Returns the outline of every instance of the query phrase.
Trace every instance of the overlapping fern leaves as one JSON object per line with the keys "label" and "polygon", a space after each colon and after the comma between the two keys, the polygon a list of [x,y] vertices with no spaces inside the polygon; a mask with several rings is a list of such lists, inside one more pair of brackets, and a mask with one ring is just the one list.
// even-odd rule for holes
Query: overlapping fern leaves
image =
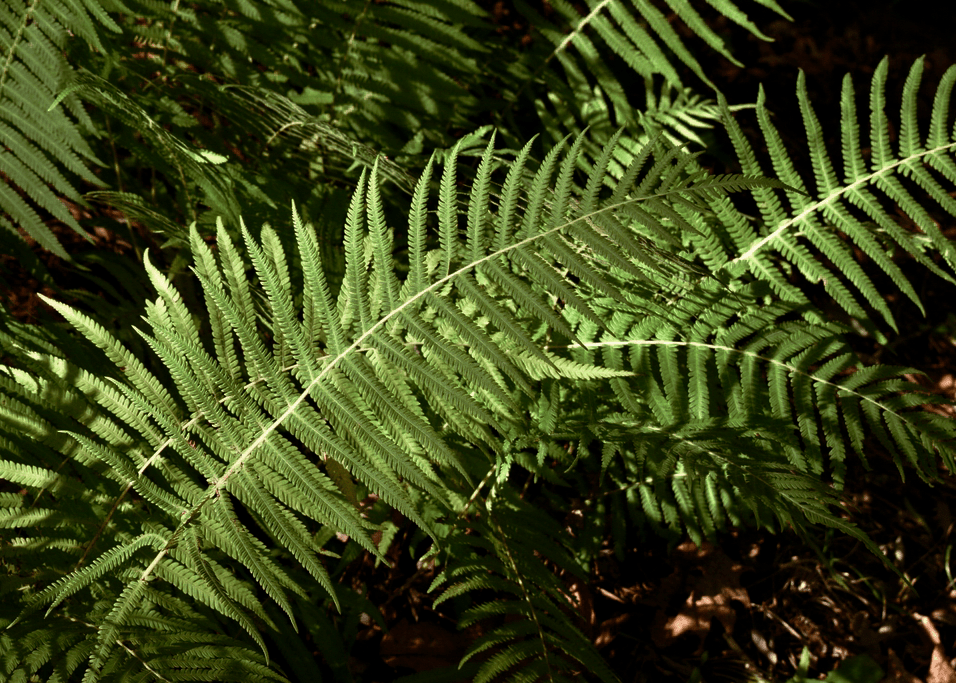
{"label": "overlapping fern leaves", "polygon": [[[31,3],[23,10],[13,2],[0,19],[7,33],[5,66],[0,74],[0,97],[8,102],[4,138],[12,153],[3,156],[3,171],[14,185],[0,186],[9,231],[21,227],[44,246],[66,257],[36,209],[81,230],[56,195],[83,201],[61,169],[92,183],[103,184],[85,168],[89,162],[101,164],[82,136],[108,135],[112,166],[114,189],[91,198],[112,204],[182,244],[170,218],[147,207],[161,201],[167,182],[183,223],[198,219],[211,230],[216,214],[236,218],[235,196],[246,206],[243,215],[277,223],[276,200],[262,189],[277,177],[340,176],[338,142],[343,138],[393,154],[449,145],[448,127],[463,129],[482,117],[502,118],[501,107],[480,96],[490,87],[512,102],[543,103],[542,121],[564,120],[588,99],[609,111],[611,126],[635,124],[635,104],[651,113],[653,101],[628,101],[620,82],[597,61],[589,31],[598,30],[600,43],[641,58],[627,65],[646,80],[664,73],[667,89],[681,86],[663,51],[670,50],[706,79],[693,55],[652,3],[595,3],[585,17],[561,2],[546,21],[529,6],[516,7],[543,38],[512,60],[488,49],[492,25],[478,4],[462,1],[347,4],[253,1],[167,5],[132,0],[128,3]],[[241,105],[225,85],[260,91],[259,98],[288,97],[303,110],[265,135],[249,137]],[[115,107],[117,98],[92,86],[79,93],[98,108],[91,119],[74,91],[53,112],[46,109],[70,82],[74,63],[120,87],[127,99],[126,115]],[[208,158],[258,157],[265,151],[272,158],[264,175],[233,165],[212,175],[194,167],[194,154],[211,154]],[[672,7],[694,33],[729,58],[718,37],[687,4],[677,3]],[[307,163],[286,164],[289,150],[275,147],[275,138],[309,129],[296,157],[305,153]],[[696,120],[700,106],[685,117],[680,103],[660,109],[662,120],[679,126]],[[148,187],[128,176],[123,149],[151,170]],[[715,9],[760,36],[760,32],[733,2],[720,2]],[[202,127],[188,111],[187,101],[209,113],[209,122]],[[329,185],[320,182],[309,205],[329,198]],[[484,84],[486,61],[497,74],[494,85]],[[542,81],[558,100],[539,99]],[[166,129],[179,144],[165,144],[159,131]],[[66,43],[69,31],[83,40]],[[568,132],[554,131],[553,143]],[[97,33],[97,22],[109,30]]]}
{"label": "overlapping fern leaves", "polygon": [[[541,286],[559,292],[586,317],[598,320],[551,263],[557,258],[583,280],[597,286],[607,278],[576,251],[573,241],[602,254],[628,273],[641,274],[633,260],[648,262],[647,246],[612,216],[613,210],[640,201],[620,191],[603,201],[599,195],[606,168],[596,167],[581,202],[570,205],[579,139],[561,164],[548,201],[559,150],[553,150],[536,174],[525,204],[524,174],[531,143],[508,172],[498,210],[490,213],[494,145],[488,144],[469,203],[464,241],[459,236],[454,156],[442,175],[438,215],[439,248],[426,251],[426,204],[431,167],[417,186],[408,223],[410,270],[404,282],[397,281],[375,173],[353,198],[345,233],[348,268],[334,304],[312,232],[296,219],[296,233],[303,266],[305,308],[301,321],[293,308],[286,257],[273,232],[264,228],[261,246],[244,230],[246,244],[268,302],[270,347],[265,346],[242,262],[224,229],[218,235],[219,262],[194,230],[192,244],[207,303],[212,344],[204,344],[197,325],[169,280],[147,262],[147,271],[160,296],[147,310],[152,334],[142,334],[170,372],[174,393],[92,320],[62,304],[50,302],[120,369],[123,381],[112,382],[35,353],[35,361],[55,368],[46,382],[8,383],[15,404],[48,391],[71,391],[55,378],[67,375],[100,413],[84,431],[70,429],[80,462],[103,469],[118,488],[111,511],[100,516],[100,528],[79,554],[76,571],[31,598],[29,605],[56,604],[110,574],[120,581],[105,621],[90,634],[89,675],[104,675],[127,651],[114,646],[128,637],[129,621],[151,604],[152,578],[158,578],[241,625],[250,639],[265,646],[246,611],[265,619],[259,600],[203,551],[215,547],[247,569],[269,596],[289,611],[284,595],[291,584],[253,535],[236,522],[232,509],[239,505],[336,600],[336,593],[305,524],[325,524],[379,554],[355,505],[356,483],[430,531],[406,490],[411,487],[448,507],[447,483],[466,470],[439,432],[451,432],[491,453],[502,449],[499,435],[519,431],[515,393],[533,394],[527,367],[567,374],[567,363],[546,356],[524,318],[530,316],[563,338],[575,336]],[[6,461],[2,473],[7,481],[64,495],[77,490],[69,476],[26,462]],[[107,538],[101,536],[128,495],[135,495],[159,516],[138,531]],[[681,169],[667,164],[667,156],[644,177],[641,189],[649,206],[665,206],[653,190],[673,186]],[[33,519],[23,498],[11,497],[10,521]],[[712,191],[741,184],[737,179],[704,184]],[[632,180],[651,157],[635,159]],[[53,426],[33,417],[37,431]]]}
{"label": "overlapping fern leaves", "polygon": [[[760,308],[744,288],[720,302],[727,285],[705,277],[672,250],[693,222],[685,218],[709,197],[776,183],[758,179],[688,175],[689,155],[651,142],[616,181],[607,174],[617,141],[610,141],[583,184],[575,179],[582,137],[563,155],[554,147],[526,184],[531,143],[521,150],[496,191],[494,139],[483,154],[466,206],[459,207],[454,153],[441,173],[436,214],[437,241],[428,235],[431,163],[416,186],[408,216],[408,276],[398,279],[375,167],[352,198],[345,230],[346,272],[334,297],[311,228],[292,216],[302,267],[303,309],[294,306],[287,256],[272,229],[263,228],[261,244],[241,228],[267,308],[258,316],[239,252],[221,226],[215,254],[193,229],[194,268],[206,300],[209,329],[204,333],[170,282],[147,259],[147,272],[160,297],[148,306],[144,338],[169,371],[171,383],[156,377],[94,321],[61,303],[52,304],[117,366],[113,380],[88,372],[53,354],[30,352],[35,374],[4,368],[5,421],[20,420],[37,440],[56,442],[46,461],[8,452],[0,464],[1,477],[24,491],[4,494],[4,521],[21,539],[4,552],[7,563],[53,553],[69,558],[75,570],[34,592],[39,576],[8,577],[6,589],[21,585],[25,611],[7,634],[7,673],[39,671],[54,664],[54,650],[10,635],[43,629],[93,681],[132,671],[218,670],[228,646],[217,635],[168,659],[141,641],[144,623],[172,633],[184,618],[196,632],[225,619],[227,634],[264,652],[241,657],[227,672],[267,680],[264,631],[277,628],[262,600],[273,601],[294,621],[305,575],[337,602],[338,592],[321,560],[323,530],[343,534],[378,557],[372,525],[359,514],[359,492],[375,494],[438,540],[450,536],[420,511],[422,499],[447,511],[444,528],[480,494],[489,510],[478,555],[450,553],[446,577],[465,577],[473,561],[502,575],[491,583],[455,583],[454,592],[513,585],[516,601],[476,607],[472,618],[507,612],[524,623],[492,631],[473,651],[489,649],[479,669],[483,681],[505,671],[550,681],[594,665],[594,654],[564,615],[560,588],[525,548],[527,527],[509,521],[508,473],[515,465],[547,477],[547,462],[568,460],[560,445],[570,439],[602,443],[602,467],[637,496],[632,514],[702,538],[745,509],[799,526],[809,519],[857,533],[827,509],[834,499],[819,480],[824,448],[838,468],[844,457],[843,430],[859,453],[863,428],[873,429],[923,471],[932,471],[937,451],[952,465],[951,427],[909,410],[926,399],[904,394],[889,370],[869,369],[840,377],[857,364],[832,328],[811,321],[782,322],[792,308]],[[772,458],[770,444],[789,443],[788,462]],[[573,394],[595,390],[606,397],[596,404]],[[285,562],[276,562],[268,547],[287,548]],[[557,530],[533,535],[538,548]],[[286,561],[307,573],[290,579]],[[198,614],[183,607],[184,596],[197,603]],[[67,457],[68,468],[55,465],[57,450]],[[73,404],[70,416],[48,413]]]}
{"label": "overlapping fern leaves", "polygon": [[[540,107],[541,119],[550,134],[552,122],[575,117],[579,108],[605,108],[612,128],[636,124],[639,110],[669,126],[695,125],[709,107],[667,102],[670,89],[682,87],[664,53],[669,49],[707,79],[688,48],[652,3],[594,3],[585,16],[560,2],[547,21],[525,4],[515,10],[537,27],[533,44],[514,55],[511,43],[490,50],[494,26],[482,8],[470,1],[365,4],[250,1],[222,3],[195,2],[189,7],[130,0],[126,16],[117,20],[122,33],[104,35],[96,51],[70,45],[72,56],[91,72],[120,87],[128,99],[127,115],[114,106],[117,98],[89,87],[79,92],[99,109],[95,123],[109,138],[117,193],[96,195],[163,233],[175,232],[168,219],[147,208],[171,192],[183,223],[197,220],[210,233],[217,214],[235,219],[234,195],[245,206],[245,217],[278,223],[276,207],[286,205],[262,189],[291,182],[301,203],[307,207],[328,199],[332,178],[353,188],[357,177],[342,172],[339,142],[343,139],[393,155],[452,145],[448,130],[471,127],[473,121],[490,118],[502,125],[515,104]],[[622,83],[597,60],[589,31],[599,28],[599,44],[640,55],[639,63],[627,62],[636,75],[652,84],[647,97],[625,97]],[[169,155],[185,150],[215,158],[268,158],[268,162],[256,170],[237,165],[217,169],[217,174],[198,173],[188,155],[178,159]],[[731,56],[717,36],[685,2],[672,7],[692,31],[724,56]],[[301,110],[290,116],[286,104],[245,111],[232,85],[243,88],[259,101],[288,98]],[[128,176],[122,149],[151,169],[149,187]],[[760,35],[734,2],[715,3],[716,10]],[[155,133],[167,129],[180,145],[162,144]],[[303,140],[298,147],[280,144],[290,134]],[[552,143],[572,130],[553,130]],[[206,112],[201,126],[191,108]],[[278,124],[257,135],[267,119]],[[664,91],[653,77],[666,75]],[[301,202],[306,191],[314,194],[310,202]],[[316,211],[311,217],[317,224],[323,212]],[[143,128],[129,119],[151,122]],[[138,50],[128,55],[131,38]],[[306,183],[311,176],[328,182]]]}
{"label": "overlapping fern leaves", "polygon": [[[318,680],[321,668],[297,641],[299,628],[322,649],[337,680],[350,680],[326,604],[357,612],[375,610],[338,584],[329,562],[363,551],[383,562],[395,526],[369,519],[368,500],[401,513],[428,535],[444,601],[466,602],[459,625],[485,625],[465,659],[475,680],[565,680],[583,674],[615,680],[576,623],[569,581],[583,578],[588,560],[555,517],[523,499],[513,482],[518,475],[577,488],[591,474],[614,510],[613,541],[622,553],[628,522],[700,542],[728,526],[751,522],[779,528],[823,522],[870,543],[834,511],[849,456],[866,457],[867,434],[928,481],[954,465],[954,424],[920,409],[932,400],[899,378],[907,369],[863,366],[844,341],[844,327],[825,322],[790,274],[820,283],[850,315],[876,334],[867,306],[895,324],[881,293],[840,232],[917,304],[919,298],[892,258],[899,249],[951,282],[935,255],[954,265],[952,246],[934,223],[932,203],[956,217],[949,189],[956,180],[948,109],[956,67],[939,84],[927,134],[917,126],[915,101],[922,64],[914,64],[904,93],[897,147],[884,108],[885,62],[872,79],[869,144],[862,143],[851,83],[844,82],[841,174],[834,169],[801,77],[798,92],[815,179],[807,183],[794,169],[760,94],[756,113],[779,181],[768,180],[724,101],[720,106],[745,176],[711,177],[684,148],[670,146],[716,112],[690,93],[666,99],[679,82],[663,46],[703,78],[699,63],[652,3],[588,2],[586,14],[560,1],[546,18],[517,3],[545,39],[500,70],[481,39],[490,28],[471,2],[304,3],[267,0],[161,5],[130,0],[131,13],[114,27],[97,3],[29,5],[27,18],[3,5],[7,54],[0,81],[0,129],[9,150],[0,167],[39,206],[63,218],[57,194],[75,198],[55,165],[91,179],[74,156],[93,157],[61,109],[45,112],[65,65],[58,48],[66,27],[103,49],[80,60],[121,87],[82,71],[76,91],[124,126],[109,139],[159,170],[193,225],[188,232],[122,185],[107,198],[190,248],[205,311],[189,307],[169,274],[145,260],[156,293],[140,335],[156,357],[148,365],[82,311],[50,301],[85,339],[81,342],[3,322],[0,332],[0,527],[0,676],[15,680]],[[398,151],[406,162],[481,115],[505,124],[521,103],[533,104],[550,140],[540,165],[531,145],[502,152],[492,136],[464,181],[457,148],[432,156],[417,179],[372,149]],[[343,258],[331,262],[325,237],[293,210],[292,229],[247,227],[238,216],[266,217],[300,189],[313,205],[345,195]],[[607,47],[646,81],[646,112],[639,117],[602,55]],[[56,247],[17,194],[4,184],[0,207],[43,243]],[[105,34],[99,44],[85,10],[107,26],[130,31],[144,50],[125,63],[126,45]],[[687,3],[667,2],[678,18],[723,55],[719,40]],[[412,195],[401,225],[384,179]],[[735,4],[722,0],[712,7],[759,35]],[[761,217],[750,216],[728,193],[751,192]],[[232,125],[198,124],[185,101]],[[502,92],[508,105],[482,97],[484,87]],[[899,205],[916,228],[899,225],[892,205]],[[69,97],[65,105],[82,124],[86,113]],[[250,155],[252,165],[218,163]],[[502,124],[509,145],[521,136]]]}
{"label": "overlapping fern leaves", "polygon": [[709,538],[728,521],[739,525],[741,508],[748,508],[758,524],[776,521],[799,528],[804,518],[833,524],[855,534],[827,511],[834,493],[820,482],[826,471],[838,490],[842,487],[847,455],[854,453],[866,462],[863,433],[875,434],[896,459],[902,474],[904,462],[929,481],[937,476],[937,457],[942,456],[947,467],[955,465],[952,423],[921,408],[933,400],[899,378],[905,368],[862,367],[845,343],[841,327],[792,317],[801,312],[791,304],[762,305],[745,289],[731,297],[710,279],[692,291],[660,301],[637,299],[632,307],[613,302],[602,314],[611,321],[608,331],[580,332],[585,351],[574,351],[581,362],[602,359],[605,367],[631,370],[634,376],[609,380],[615,397],[630,414],[610,406],[604,427],[602,465],[606,470],[620,454],[624,470],[612,476],[640,494],[646,518],[659,528],[679,533],[685,528],[696,542]]}

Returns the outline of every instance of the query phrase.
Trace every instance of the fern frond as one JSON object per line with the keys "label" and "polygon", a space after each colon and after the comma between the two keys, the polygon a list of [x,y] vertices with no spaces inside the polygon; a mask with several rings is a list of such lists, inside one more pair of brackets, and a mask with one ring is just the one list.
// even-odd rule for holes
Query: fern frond
{"label": "fern frond", "polygon": [[[23,493],[1,498],[8,522],[20,535],[23,554],[65,548],[75,569],[42,590],[26,579],[25,606],[53,603],[52,620],[67,607],[90,614],[81,659],[91,680],[125,670],[168,671],[195,666],[197,677],[215,676],[223,656],[151,648],[139,634],[147,618],[183,620],[228,636],[242,651],[242,668],[269,679],[266,632],[293,631],[274,617],[294,617],[312,588],[338,607],[344,599],[323,559],[325,542],[339,534],[381,561],[385,551],[360,503],[372,495],[429,535],[438,550],[448,541],[448,597],[488,588],[504,598],[474,605],[467,619],[520,618],[492,629],[472,649],[482,681],[503,674],[517,680],[560,680],[586,668],[605,681],[614,679],[569,617],[559,572],[578,573],[549,517],[520,500],[508,480],[516,467],[557,484],[598,449],[601,473],[619,485],[632,518],[700,541],[747,517],[767,525],[828,524],[877,547],[833,511],[849,449],[863,457],[863,433],[872,432],[897,459],[932,480],[938,457],[954,468],[953,427],[916,409],[928,400],[898,378],[904,368],[863,368],[842,341],[842,330],[787,302],[767,304],[756,294],[760,284],[706,276],[685,245],[714,238],[713,217],[729,216],[728,192],[780,192],[779,181],[743,176],[707,176],[695,168],[693,156],[655,136],[612,174],[623,133],[611,140],[582,177],[583,138],[552,148],[535,170],[526,146],[505,169],[488,142],[464,202],[458,192],[457,148],[446,156],[434,219],[428,209],[434,160],[414,189],[406,233],[414,260],[405,271],[396,263],[393,218],[384,208],[378,162],[361,176],[346,214],[344,278],[335,293],[314,232],[293,207],[292,227],[301,264],[302,299],[279,234],[266,225],[257,237],[241,222],[243,253],[220,222],[214,251],[193,225],[188,233],[207,314],[195,316],[171,279],[145,258],[145,268],[158,297],[147,305],[142,336],[169,376],[160,379],[95,321],[63,303],[49,302],[116,366],[108,380],[75,367],[52,351],[25,353],[36,373],[4,368],[0,387],[11,400],[0,415],[34,439],[53,438],[73,470],[59,475],[49,454],[39,465],[5,456],[0,475],[35,495],[55,491],[83,521],[70,524],[40,505],[30,511]],[[51,407],[75,400],[77,415],[46,418],[40,411],[45,395]],[[481,533],[466,538],[459,523],[475,503],[488,513],[466,523]],[[63,531],[49,542],[34,529],[46,523]],[[102,599],[95,594],[99,577],[110,584]],[[90,494],[73,477],[99,482]],[[184,598],[203,606],[199,614],[182,606]],[[22,623],[43,623],[29,608]],[[500,170],[505,176],[499,198],[494,182]],[[836,488],[820,481],[830,467]]]}
{"label": "fern frond", "polygon": [[0,7],[0,41],[4,46],[0,59],[0,141],[7,149],[0,157],[0,171],[8,180],[0,186],[0,209],[7,217],[2,219],[3,227],[14,232],[19,227],[46,249],[65,259],[70,258],[36,209],[61,221],[83,236],[85,232],[59,199],[63,196],[82,204],[79,193],[60,169],[93,184],[103,184],[87,167],[88,163],[101,164],[82,135],[91,133],[91,120],[73,95],[66,97],[70,117],[59,106],[58,92],[70,67],[62,54],[69,31],[102,50],[95,25],[86,12],[93,7],[96,19],[110,30],[120,30],[96,2],[86,3],[70,0],[32,1],[28,3],[3,3]]}
{"label": "fern frond", "polygon": [[[639,464],[626,469],[644,483],[638,484],[645,514],[651,521],[679,532],[684,527],[698,542],[718,528],[717,520],[736,511],[722,509],[712,487],[726,487],[728,500],[764,501],[751,510],[759,518],[782,514],[778,521],[799,526],[801,518],[847,529],[843,520],[825,510],[836,499],[819,488],[823,471],[830,471],[836,490],[841,489],[850,448],[866,463],[862,433],[877,435],[902,472],[907,464],[928,482],[937,478],[937,458],[956,466],[953,425],[921,409],[934,399],[899,377],[913,369],[880,366],[862,367],[843,339],[843,329],[807,320],[783,322],[795,311],[792,305],[760,306],[741,288],[728,300],[722,286],[707,280],[695,290],[686,290],[666,303],[635,299],[632,307],[609,299],[601,314],[612,322],[605,332],[585,326],[579,317],[582,353],[601,353],[605,368],[633,374],[609,379],[616,400],[606,410],[603,439],[621,444],[615,451]],[[820,501],[800,492],[813,490]],[[742,452],[749,454],[743,460],[731,454]],[[748,487],[761,480],[760,491]]]}
{"label": "fern frond", "polygon": [[[772,189],[758,189],[753,192],[768,232],[757,236],[729,204],[721,205],[718,216],[740,253],[721,264],[721,270],[737,275],[746,271],[769,282],[778,294],[793,301],[803,301],[803,296],[781,276],[775,256],[791,264],[809,283],[821,283],[847,313],[867,324],[863,301],[879,313],[894,330],[896,324],[883,296],[868,273],[854,259],[851,242],[879,267],[910,300],[923,310],[914,288],[892,258],[895,249],[902,249],[925,267],[950,282],[955,281],[926,254],[931,249],[941,254],[952,269],[956,263],[956,252],[915,193],[923,193],[946,213],[956,216],[956,206],[939,179],[951,182],[956,139],[945,132],[949,101],[956,73],[956,66],[947,71],[937,90],[930,133],[922,136],[915,119],[917,93],[923,60],[913,63],[901,103],[901,134],[895,151],[890,142],[890,122],[886,114],[884,92],[889,63],[884,59],[874,74],[871,86],[869,142],[861,146],[855,98],[850,76],[843,83],[841,136],[842,171],[835,166],[825,145],[822,130],[809,99],[803,74],[798,78],[797,95],[807,132],[807,144],[815,175],[812,184],[798,173],[772,122],[761,90],[755,110],[778,178],[799,192],[785,192],[785,201]],[[763,174],[752,148],[722,102],[725,123],[746,174]],[[897,206],[916,229],[902,226],[890,207]],[[868,163],[862,148],[873,149]]]}
{"label": "fern frond", "polygon": [[[581,574],[561,540],[560,527],[553,520],[505,489],[501,495],[490,500],[482,520],[470,520],[469,525],[476,534],[467,536],[461,534],[449,540],[443,554],[447,554],[447,564],[430,589],[445,586],[435,603],[481,591],[493,591],[498,598],[485,602],[476,597],[474,605],[466,610],[459,622],[461,629],[481,621],[496,624],[472,644],[458,668],[473,658],[481,658],[474,681],[490,681],[504,675],[515,681],[570,681],[585,671],[599,680],[612,682],[618,680],[566,614],[574,606],[567,591],[544,561],[552,562],[562,570],[576,576]],[[526,541],[530,536],[536,540],[533,546]]]}
{"label": "fern frond", "polygon": [[[118,636],[146,606],[144,589],[155,576],[239,627],[264,651],[258,623],[272,623],[255,592],[226,572],[226,564],[238,566],[289,613],[288,576],[258,550],[252,534],[235,524],[237,505],[337,602],[337,594],[311,535],[315,525],[329,527],[382,558],[357,507],[356,488],[372,493],[437,538],[417,505],[423,494],[432,505],[451,508],[449,481],[468,481],[467,468],[446,441],[451,434],[494,452],[501,450],[498,434],[518,432],[516,395],[529,395],[539,377],[558,377],[583,382],[622,375],[541,349],[543,338],[574,340],[577,332],[566,322],[573,309],[596,331],[599,321],[579,286],[560,277],[562,255],[578,254],[567,262],[589,286],[607,284],[601,296],[612,297],[621,272],[653,273],[657,242],[670,235],[651,215],[670,211],[671,201],[697,191],[675,181],[683,166],[672,151],[647,151],[647,170],[632,166],[610,196],[599,189],[607,168],[592,168],[587,213],[582,211],[575,177],[582,140],[576,140],[563,158],[553,149],[526,186],[527,149],[508,170],[504,206],[491,195],[492,145],[486,148],[469,201],[464,234],[458,232],[459,198],[454,190],[454,153],[445,169],[440,195],[438,249],[428,249],[425,185],[417,189],[409,227],[419,260],[403,283],[396,276],[390,228],[381,205],[377,164],[355,192],[345,232],[346,277],[334,302],[312,230],[293,213],[293,224],[303,261],[303,280],[311,298],[303,314],[293,302],[288,262],[276,233],[264,227],[259,243],[242,224],[241,233],[256,278],[249,284],[243,260],[221,224],[216,255],[192,226],[190,237],[214,335],[206,340],[171,280],[146,260],[146,270],[159,298],[147,305],[148,332],[139,332],[167,370],[171,382],[160,381],[95,322],[62,303],[50,302],[120,368],[113,383],[86,376],[76,387],[102,415],[94,436],[74,427],[85,460],[115,466],[116,498],[80,559],[88,564],[37,597],[54,603],[92,588],[92,577],[112,572],[126,585],[109,600],[110,619],[96,634],[89,671],[102,671],[116,661]],[[99,549],[96,543],[125,497],[135,493],[158,504],[148,534],[128,533]],[[562,621],[543,621],[552,641],[583,662],[592,656]],[[252,296],[263,291],[263,315],[257,315]],[[26,481],[35,488],[48,483],[48,475]],[[151,558],[138,559],[144,543],[154,550]],[[726,188],[749,187],[747,181],[733,180]],[[515,657],[527,646],[513,643]]]}

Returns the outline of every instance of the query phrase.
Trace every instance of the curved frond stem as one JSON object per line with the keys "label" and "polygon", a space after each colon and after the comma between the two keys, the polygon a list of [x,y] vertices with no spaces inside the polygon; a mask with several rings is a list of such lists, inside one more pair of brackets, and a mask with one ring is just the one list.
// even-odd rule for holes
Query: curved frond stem
{"label": "curved frond stem", "polygon": [[[753,358],[783,368],[796,375],[800,375],[821,384],[833,387],[837,390],[865,401],[884,411],[901,419],[905,420],[905,415],[894,411],[883,404],[864,394],[844,387],[840,384],[801,370],[791,364],[750,351],[739,349],[735,347],[703,342],[672,340],[618,340],[605,342],[582,342],[582,346],[589,349],[595,348],[646,347],[682,347],[705,348],[710,350],[731,353]],[[573,346],[563,345],[559,346],[545,346],[545,350],[560,348],[573,348]]]}
{"label": "curved frond stem", "polygon": [[956,141],[936,147],[900,159],[854,181],[832,192],[825,198],[809,204],[796,215],[782,222],[769,234],[753,243],[744,253],[721,266],[719,270],[728,270],[733,273],[737,271],[738,266],[754,259],[755,255],[770,243],[779,238],[792,226],[838,202],[842,198],[882,177],[891,176],[897,169],[911,164],[915,161],[942,152],[956,150]]}
{"label": "curved frond stem", "polygon": [[608,5],[618,0],[603,0],[590,11],[564,38],[544,60],[539,64],[537,69],[523,82],[505,111],[512,109],[518,101],[519,97],[532,82],[536,81],[552,60],[568,47],[574,40]]}

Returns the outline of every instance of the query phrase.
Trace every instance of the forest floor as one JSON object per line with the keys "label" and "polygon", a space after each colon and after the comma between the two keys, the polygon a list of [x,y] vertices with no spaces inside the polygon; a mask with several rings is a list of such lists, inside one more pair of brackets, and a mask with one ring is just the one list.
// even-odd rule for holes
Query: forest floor
{"label": "forest floor", "polygon": [[[845,683],[954,683],[956,670],[956,479],[949,477],[931,487],[908,472],[905,482],[879,443],[870,440],[870,472],[854,459],[847,472],[845,517],[871,537],[909,580],[909,586],[856,540],[821,529],[803,540],[792,534],[745,530],[722,534],[716,547],[683,542],[674,547],[650,538],[620,562],[609,549],[591,584],[574,586],[588,633],[624,683],[666,681],[743,681],[749,674],[780,682],[792,679],[805,647],[810,655],[810,679],[821,679],[851,656],[867,655],[884,671],[885,678],[866,678],[871,669]],[[733,51],[745,65],[742,69],[724,60],[715,63],[716,82],[732,102],[754,101],[759,83],[763,83],[770,103],[778,102],[779,130],[804,133],[794,95],[798,67],[806,72],[812,100],[828,134],[830,150],[838,149],[840,76],[851,72],[861,93],[883,54],[893,58],[888,102],[898,102],[908,67],[918,56],[926,54],[925,106],[932,104],[930,87],[956,59],[955,15],[923,22],[905,12],[900,2],[807,2],[792,22],[773,20],[765,30],[777,42],[763,43],[725,25]],[[389,628],[387,635],[373,622],[361,628],[352,667],[361,680],[387,683],[398,676],[458,662],[470,635],[456,632],[453,622],[431,608],[427,589],[432,577],[396,560],[392,568],[368,562],[353,578],[372,588],[369,598],[379,606]],[[928,390],[956,398],[956,299],[949,285],[916,272],[910,274],[928,312],[925,318],[900,295],[891,304],[902,333],[885,346],[861,337],[856,350],[868,361],[919,367],[928,374],[914,378]],[[7,304],[21,320],[36,321],[39,282],[23,276],[7,294]],[[87,245],[68,229],[55,231],[68,250],[94,248],[128,253],[130,244],[105,231],[95,237],[96,245]],[[9,257],[0,257],[0,270],[19,271]],[[40,254],[51,273],[60,268],[55,258]],[[951,219],[940,227],[956,240],[956,226]],[[795,138],[789,149],[806,149],[805,138]]]}

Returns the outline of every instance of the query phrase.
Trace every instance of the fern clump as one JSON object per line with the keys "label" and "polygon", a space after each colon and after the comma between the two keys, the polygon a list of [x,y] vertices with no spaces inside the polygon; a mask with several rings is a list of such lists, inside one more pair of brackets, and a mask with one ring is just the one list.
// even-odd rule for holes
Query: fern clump
{"label": "fern clump", "polygon": [[[923,409],[932,399],[902,378],[908,368],[864,364],[849,345],[853,325],[877,336],[895,324],[884,295],[853,255],[854,244],[918,305],[919,298],[893,258],[901,251],[952,284],[952,246],[932,220],[926,202],[956,217],[949,191],[956,179],[948,107],[956,66],[941,81],[925,137],[914,116],[921,63],[914,64],[904,93],[898,149],[888,143],[884,61],[872,80],[869,166],[862,153],[852,85],[844,85],[841,175],[834,169],[801,76],[797,90],[815,182],[796,172],[760,94],[755,111],[774,169],[765,170],[722,95],[714,105],[690,94],[656,98],[655,74],[681,86],[652,33],[699,76],[707,76],[656,8],[596,2],[585,17],[561,2],[541,33],[558,41],[498,73],[519,103],[527,92],[547,135],[523,139],[511,111],[483,106],[481,61],[493,33],[472,3],[371,3],[356,17],[342,4],[307,11],[296,3],[238,2],[215,24],[208,2],[184,11],[135,2],[144,20],[122,25],[164,50],[159,79],[138,90],[121,86],[142,75],[143,64],[114,62],[119,86],[90,72],[105,56],[79,51],[70,93],[93,103],[107,136],[156,164],[169,205],[124,186],[90,197],[115,203],[163,235],[174,265],[165,268],[162,249],[144,251],[143,268],[154,293],[133,330],[149,353],[138,354],[83,305],[42,297],[73,330],[43,333],[9,321],[0,330],[0,509],[6,533],[1,547],[0,672],[10,680],[352,680],[345,656],[348,629],[377,608],[340,580],[358,554],[389,564],[399,515],[418,532],[404,549],[434,572],[435,605],[454,605],[459,627],[480,626],[458,673],[477,681],[617,679],[578,624],[569,582],[587,580],[599,550],[569,537],[558,514],[565,490],[588,491],[620,515],[591,521],[620,557],[642,530],[701,543],[734,526],[802,529],[821,523],[881,550],[838,512],[849,457],[867,461],[869,435],[927,482],[954,468],[954,423]],[[713,175],[680,143],[708,120],[723,124],[744,173]],[[638,120],[623,115],[623,92],[595,54],[587,26],[647,81],[648,111]],[[199,129],[178,97],[186,92],[216,115],[251,132],[252,142]],[[845,323],[828,320],[803,291],[818,281],[846,313]],[[715,49],[726,51],[697,13],[681,4],[675,13]],[[481,112],[497,123],[450,143],[453,129]],[[557,100],[537,92],[564,72],[571,87]],[[717,11],[759,34],[735,4],[720,1]],[[889,204],[897,203],[921,232],[903,230]],[[109,28],[116,6],[91,11]],[[230,48],[201,52],[203,38]],[[265,28],[283,40],[257,44]]]}

